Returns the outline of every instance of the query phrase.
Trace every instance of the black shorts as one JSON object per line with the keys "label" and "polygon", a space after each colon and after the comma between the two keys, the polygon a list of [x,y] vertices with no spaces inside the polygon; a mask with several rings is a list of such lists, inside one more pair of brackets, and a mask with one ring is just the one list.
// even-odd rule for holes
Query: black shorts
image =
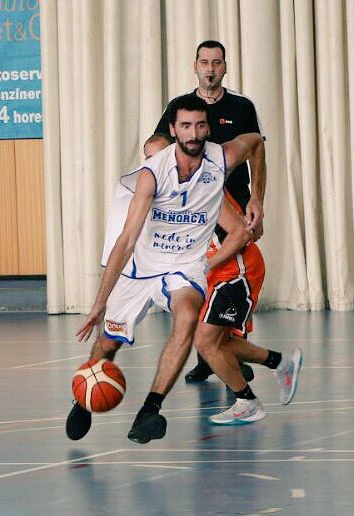
{"label": "black shorts", "polygon": [[208,297],[202,311],[200,319],[204,322],[214,325],[235,328],[242,334],[246,334],[246,324],[251,317],[253,303],[251,298],[249,285],[245,277],[240,277],[227,281],[223,281],[215,285],[212,291]]}

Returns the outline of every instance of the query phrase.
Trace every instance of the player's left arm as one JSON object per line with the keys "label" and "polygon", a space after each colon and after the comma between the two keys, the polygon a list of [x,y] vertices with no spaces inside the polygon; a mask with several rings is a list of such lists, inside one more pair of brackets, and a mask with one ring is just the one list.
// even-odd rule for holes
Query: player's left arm
{"label": "player's left arm", "polygon": [[252,230],[263,220],[263,202],[265,190],[266,171],[265,164],[265,153],[263,137],[258,133],[248,133],[239,136],[230,142],[223,144],[224,149],[227,174],[230,174],[234,168],[244,161],[249,160],[251,168],[252,188],[253,199],[246,213],[246,218]]}
{"label": "player's left arm", "polygon": [[216,267],[228,260],[243,249],[248,242],[252,241],[253,235],[252,231],[248,227],[243,217],[232,207],[228,201],[224,198],[219,216],[218,223],[224,230],[227,234],[221,246],[216,253],[208,258],[208,264],[211,269]]}

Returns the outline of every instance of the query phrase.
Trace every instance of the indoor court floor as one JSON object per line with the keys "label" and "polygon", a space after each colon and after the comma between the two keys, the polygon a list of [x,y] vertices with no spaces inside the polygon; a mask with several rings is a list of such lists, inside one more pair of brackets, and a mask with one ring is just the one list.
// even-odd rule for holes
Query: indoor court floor
{"label": "indoor court floor", "polygon": [[84,439],[74,442],[67,439],[64,428],[66,417],[71,407],[71,378],[76,368],[86,360],[90,345],[76,342],[73,334],[85,316],[74,315],[48,316],[44,314],[0,314],[1,367],[0,468],[0,516],[151,516],[237,516],[275,515],[284,516],[354,516],[354,469],[353,458],[354,406],[353,351],[354,319],[352,312],[314,312],[269,311],[257,314],[252,340],[262,346],[279,350],[299,346],[303,349],[304,359],[297,395],[287,408],[278,403],[278,385],[270,370],[260,366],[255,367],[254,391],[263,401],[267,414],[264,420],[249,425],[233,426],[211,426],[207,417],[233,402],[230,394],[216,376],[199,385],[185,385],[184,375],[195,362],[194,351],[175,386],[165,401],[162,413],[167,417],[168,429],[164,439],[141,446],[129,441],[126,436],[137,411],[149,390],[159,353],[170,328],[169,315],[162,313],[149,315],[138,329],[135,346],[121,349],[116,360],[127,378],[127,392],[120,406],[108,413],[94,416],[92,429]]}

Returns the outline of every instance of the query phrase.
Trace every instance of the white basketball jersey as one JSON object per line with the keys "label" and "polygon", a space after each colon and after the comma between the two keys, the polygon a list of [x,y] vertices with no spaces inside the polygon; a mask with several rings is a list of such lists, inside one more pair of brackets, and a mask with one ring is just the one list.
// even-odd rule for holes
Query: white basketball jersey
{"label": "white basketball jersey", "polygon": [[137,179],[143,167],[150,170],[154,176],[156,184],[154,198],[141,233],[135,245],[132,262],[128,263],[123,272],[127,276],[134,278],[143,278],[190,269],[193,264],[199,269],[206,259],[205,254],[212,236],[218,217],[223,197],[223,189],[225,177],[225,162],[222,145],[206,142],[202,160],[199,168],[188,181],[180,183],[178,179],[178,172],[175,151],[176,143],[157,153],[143,164],[144,166],[121,178],[122,185],[134,192]]}

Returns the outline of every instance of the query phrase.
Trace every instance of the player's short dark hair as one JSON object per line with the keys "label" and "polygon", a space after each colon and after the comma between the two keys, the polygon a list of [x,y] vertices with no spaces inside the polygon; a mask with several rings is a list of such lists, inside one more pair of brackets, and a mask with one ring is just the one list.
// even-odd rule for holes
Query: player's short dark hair
{"label": "player's short dark hair", "polygon": [[177,114],[178,110],[196,111],[205,112],[207,116],[208,124],[209,122],[207,104],[204,100],[198,97],[194,94],[189,94],[180,96],[175,99],[170,103],[168,111],[168,120],[171,125],[174,126],[177,118]]}
{"label": "player's short dark hair", "polygon": [[201,48],[220,48],[222,52],[224,61],[225,61],[226,56],[226,52],[225,48],[221,42],[214,40],[206,40],[199,44],[196,51],[196,60],[197,60],[199,56],[199,52]]}

